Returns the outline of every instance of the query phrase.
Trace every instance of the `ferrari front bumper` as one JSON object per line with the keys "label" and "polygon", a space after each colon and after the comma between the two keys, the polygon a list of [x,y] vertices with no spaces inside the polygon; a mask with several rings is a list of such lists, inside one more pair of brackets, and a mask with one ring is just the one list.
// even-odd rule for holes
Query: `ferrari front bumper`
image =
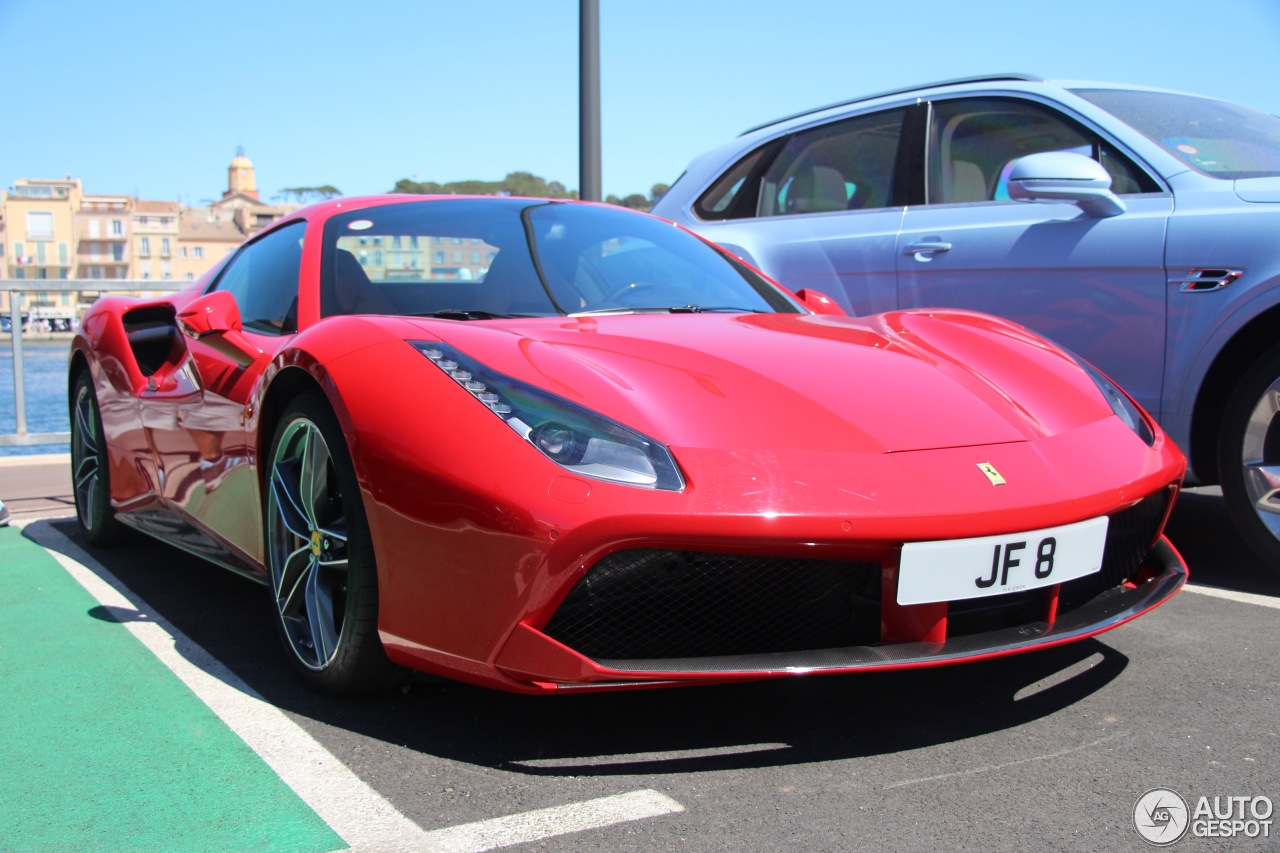
{"label": "ferrari front bumper", "polygon": [[536,689],[598,688],[603,689],[677,683],[733,681],[811,674],[927,667],[1021,653],[1082,640],[1119,626],[1169,600],[1187,580],[1186,563],[1167,539],[1162,535],[1148,553],[1139,582],[1112,587],[1048,621],[1033,621],[995,630],[945,638],[941,642],[917,641],[744,655],[642,659],[588,658],[527,624],[519,624],[494,663],[507,675]]}

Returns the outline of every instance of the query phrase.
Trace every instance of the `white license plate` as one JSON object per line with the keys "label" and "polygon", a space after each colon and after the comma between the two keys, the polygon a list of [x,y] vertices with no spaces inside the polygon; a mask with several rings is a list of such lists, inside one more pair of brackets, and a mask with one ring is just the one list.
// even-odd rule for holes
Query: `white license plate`
{"label": "white license plate", "polygon": [[1101,568],[1109,519],[1100,517],[1068,525],[1010,534],[965,539],[904,544],[901,554],[896,602],[905,605],[978,598],[1049,586],[1098,572]]}

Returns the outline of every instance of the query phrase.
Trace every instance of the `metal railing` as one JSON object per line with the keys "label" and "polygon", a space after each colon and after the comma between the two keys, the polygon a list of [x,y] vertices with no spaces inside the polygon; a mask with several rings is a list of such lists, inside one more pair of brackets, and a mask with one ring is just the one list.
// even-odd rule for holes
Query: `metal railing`
{"label": "metal railing", "polygon": [[[52,444],[65,444],[70,442],[70,432],[40,433],[29,433],[27,429],[26,404],[23,359],[23,316],[38,312],[43,306],[22,307],[26,296],[32,294],[88,294],[157,292],[161,293],[174,292],[189,286],[193,282],[166,280],[73,279],[48,280],[29,279],[0,279],[0,292],[7,292],[10,318],[13,362],[15,407],[15,432],[11,434],[0,434],[0,448]],[[72,311],[80,314],[79,298]]]}

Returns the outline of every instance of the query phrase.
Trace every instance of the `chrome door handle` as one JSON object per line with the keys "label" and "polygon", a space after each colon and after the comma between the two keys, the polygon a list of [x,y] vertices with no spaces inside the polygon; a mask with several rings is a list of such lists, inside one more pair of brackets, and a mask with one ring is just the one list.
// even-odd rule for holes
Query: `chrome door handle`
{"label": "chrome door handle", "polygon": [[913,255],[918,262],[932,262],[934,255],[948,252],[952,247],[952,243],[943,241],[923,241],[906,245],[903,250],[904,254]]}

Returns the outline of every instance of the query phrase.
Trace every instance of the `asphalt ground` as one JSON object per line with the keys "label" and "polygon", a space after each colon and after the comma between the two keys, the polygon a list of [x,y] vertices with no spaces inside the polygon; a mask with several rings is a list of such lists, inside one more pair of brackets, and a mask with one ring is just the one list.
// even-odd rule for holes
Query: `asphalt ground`
{"label": "asphalt ground", "polygon": [[[799,679],[719,687],[540,697],[513,696],[450,682],[418,679],[403,691],[355,700],[318,697],[300,686],[285,664],[264,588],[154,542],[79,554],[74,521],[28,523],[22,545],[41,539],[93,568],[95,559],[122,584],[126,599],[109,608],[84,597],[64,604],[52,633],[81,637],[94,649],[69,652],[109,691],[97,706],[123,715],[105,729],[149,741],[159,738],[156,716],[182,728],[189,713],[208,722],[196,702],[159,715],[147,711],[161,701],[147,681],[103,667],[103,627],[169,628],[175,655],[236,696],[255,697],[336,760],[337,771],[308,752],[301,777],[274,758],[272,766],[295,792],[316,776],[339,780],[336,795],[300,794],[349,845],[363,821],[335,827],[324,796],[370,804],[365,823],[391,829],[358,849],[490,849],[527,838],[511,850],[1149,850],[1133,826],[1134,802],[1151,788],[1170,788],[1188,799],[1263,795],[1280,802],[1280,571],[1262,566],[1235,538],[1220,498],[1211,492],[1183,494],[1169,536],[1187,558],[1195,585],[1153,613],[1093,640],[1036,654],[931,670]],[[118,806],[96,793],[90,810],[70,818],[41,802],[56,784],[92,791],[129,789],[103,770],[128,758],[94,757],[113,736],[104,731],[76,737],[0,717],[8,786],[0,792],[0,850],[93,849],[261,849],[200,831],[166,836],[161,826],[192,818],[161,799]],[[250,837],[297,804],[277,786],[248,797],[223,783],[185,798],[227,815]],[[112,810],[152,826],[159,843],[115,843],[129,837],[102,833],[99,846],[48,846],[49,839],[93,839],[83,827],[113,825]],[[0,612],[9,629],[0,650],[27,637],[26,665],[48,671],[46,640],[13,620],[24,593],[10,590]],[[1268,838],[1183,838],[1178,850],[1277,850],[1274,831]],[[30,768],[44,751],[84,757],[71,779],[41,779]],[[301,821],[314,834],[298,842],[268,831],[278,849],[329,849],[311,822]],[[29,694],[6,689],[10,708],[35,702]],[[240,734],[262,754],[270,751],[272,738]],[[38,839],[31,829],[32,802],[44,828]],[[53,583],[62,567],[53,562],[42,569]],[[261,767],[250,761],[243,777],[262,777]]]}

